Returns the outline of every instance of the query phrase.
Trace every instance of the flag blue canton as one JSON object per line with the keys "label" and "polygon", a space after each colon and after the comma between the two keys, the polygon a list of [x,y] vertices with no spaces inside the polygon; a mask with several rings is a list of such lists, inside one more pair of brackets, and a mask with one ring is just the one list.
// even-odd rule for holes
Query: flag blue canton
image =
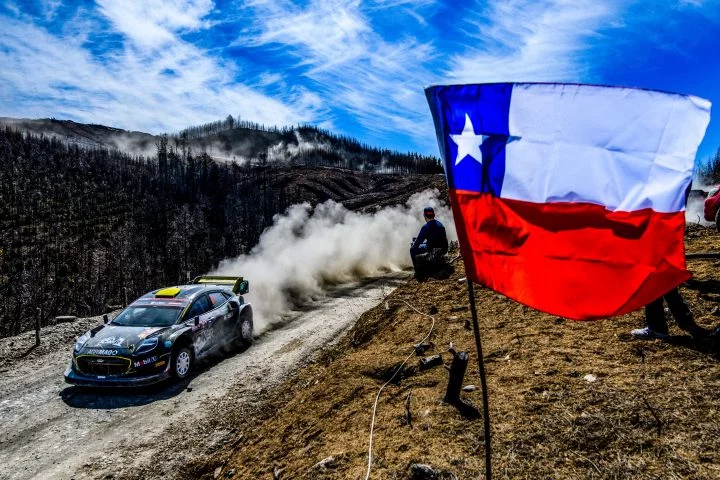
{"label": "flag blue canton", "polygon": [[439,146],[443,158],[448,187],[453,189],[489,193],[500,197],[505,171],[506,145],[510,138],[508,117],[513,84],[486,84],[484,85],[458,85],[429,87],[426,92],[435,123]]}

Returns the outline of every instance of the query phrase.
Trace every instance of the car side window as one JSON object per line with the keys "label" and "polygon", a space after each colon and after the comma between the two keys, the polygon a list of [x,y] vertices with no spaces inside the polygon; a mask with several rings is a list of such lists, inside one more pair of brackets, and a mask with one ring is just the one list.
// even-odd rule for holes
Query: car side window
{"label": "car side window", "polygon": [[208,294],[212,309],[217,308],[223,305],[227,301],[225,297],[222,293],[218,292],[214,292],[212,293]]}
{"label": "car side window", "polygon": [[201,315],[211,309],[206,295],[202,295],[194,301],[187,313],[186,319],[190,319],[196,316]]}

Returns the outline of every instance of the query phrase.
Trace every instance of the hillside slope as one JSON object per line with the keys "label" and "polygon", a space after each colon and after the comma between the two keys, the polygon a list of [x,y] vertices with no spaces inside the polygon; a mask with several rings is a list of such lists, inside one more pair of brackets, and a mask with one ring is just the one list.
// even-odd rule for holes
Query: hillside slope
{"label": "hillside slope", "polygon": [[300,202],[315,204],[332,199],[354,210],[390,203],[403,203],[415,192],[444,185],[442,175],[380,174],[328,167],[283,164],[243,165],[214,161],[208,156],[179,156],[171,150],[156,158],[133,157],[120,152],[69,146],[57,139],[24,135],[8,128],[0,128],[0,315],[0,337],[14,334],[32,327],[38,314],[44,326],[56,315],[90,315],[103,313],[108,305],[118,305],[137,296],[160,285],[173,284],[212,270],[221,260],[249,252],[277,214]]}
{"label": "hillside slope", "polygon": [[142,132],[129,131],[97,124],[87,124],[79,123],[68,120],[44,119],[20,119],[0,117],[0,126],[6,126],[10,128],[34,135],[42,135],[60,140],[67,144],[88,148],[102,148],[119,150],[135,155],[153,155],[156,151],[155,142],[157,136]]}
{"label": "hillside slope", "polygon": [[[720,478],[720,362],[672,326],[675,336],[665,342],[632,340],[628,331],[643,324],[642,311],[598,322],[575,322],[536,312],[484,288],[476,291],[489,385],[494,477],[499,479],[610,478],[656,479],[665,478],[709,479]],[[217,478],[342,479],[365,478],[373,400],[383,382],[431,327],[428,315],[437,309],[432,354],[440,353],[449,365],[448,343],[471,354],[465,383],[479,385],[472,331],[463,327],[469,316],[462,261],[456,262],[454,275],[447,280],[411,281],[363,316],[341,342],[280,388],[269,393],[263,404],[225,409],[234,413],[217,422],[227,429],[237,431],[232,448],[222,449],[176,473],[179,478]],[[484,447],[482,419],[467,419],[442,401],[449,374],[442,366],[419,372],[415,356],[400,382],[385,389],[379,402],[374,440],[374,460],[371,478],[411,479],[410,464],[428,464],[441,473],[438,478],[483,479]],[[689,267],[696,276],[681,288],[699,323],[709,327],[720,321],[716,315],[720,292],[717,274],[720,261],[691,260]],[[720,236],[711,229],[693,229],[687,240],[688,251],[706,250],[720,240]],[[462,396],[481,410],[481,393],[479,388]],[[408,404],[412,423],[406,421]]]}

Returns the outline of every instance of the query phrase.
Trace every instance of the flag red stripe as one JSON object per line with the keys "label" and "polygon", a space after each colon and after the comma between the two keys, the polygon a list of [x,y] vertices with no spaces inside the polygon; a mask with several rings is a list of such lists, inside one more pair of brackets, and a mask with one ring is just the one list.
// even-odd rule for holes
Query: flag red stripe
{"label": "flag red stripe", "polygon": [[685,222],[684,212],[661,213],[648,209],[630,212],[612,212],[599,205],[580,203],[535,203],[504,199],[485,193],[451,190],[450,196],[461,249],[468,276],[475,282],[493,289],[513,299],[542,311],[568,318],[583,320],[611,317],[639,309],[657,297],[659,292],[666,292],[691,277],[685,266],[683,238]]}

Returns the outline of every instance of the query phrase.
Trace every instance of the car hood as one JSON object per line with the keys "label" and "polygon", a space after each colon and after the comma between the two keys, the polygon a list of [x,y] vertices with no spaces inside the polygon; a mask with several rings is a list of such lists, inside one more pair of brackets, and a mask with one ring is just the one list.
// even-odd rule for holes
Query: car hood
{"label": "car hood", "polygon": [[161,335],[172,328],[168,327],[144,327],[126,326],[106,325],[95,331],[95,333],[83,346],[84,349],[133,349],[145,339]]}

